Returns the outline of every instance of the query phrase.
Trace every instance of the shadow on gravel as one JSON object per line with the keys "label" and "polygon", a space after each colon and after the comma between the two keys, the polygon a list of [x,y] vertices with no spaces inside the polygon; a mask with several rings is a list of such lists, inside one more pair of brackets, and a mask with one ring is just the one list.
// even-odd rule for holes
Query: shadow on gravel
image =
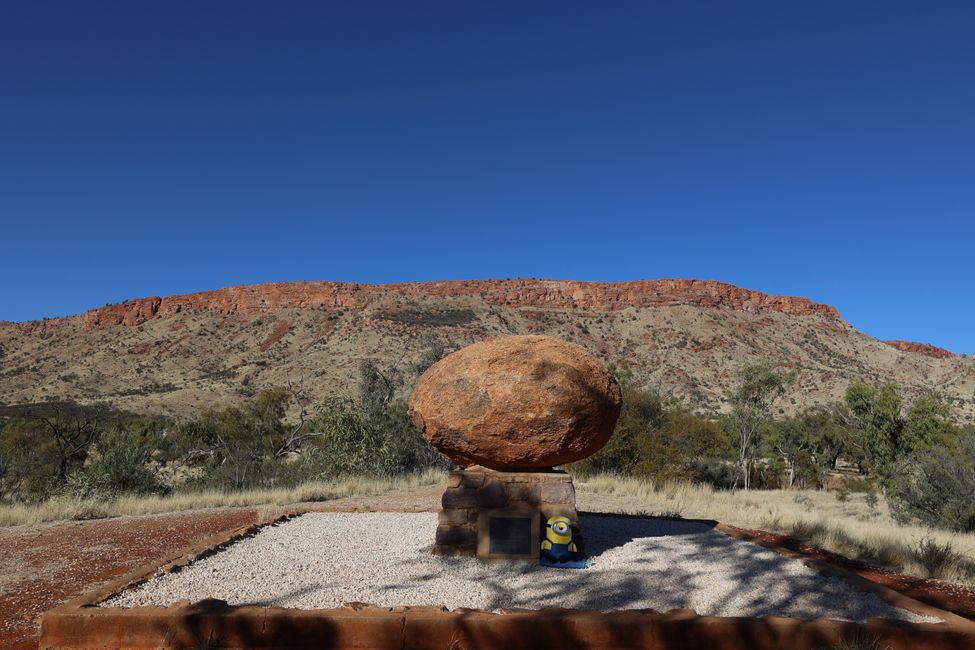
{"label": "shadow on gravel", "polygon": [[[484,609],[520,608],[535,609],[558,607],[592,610],[649,609],[664,612],[674,609],[695,609],[702,615],[729,616],[783,616],[801,619],[827,617],[858,621],[874,617],[895,618],[897,611],[874,595],[860,592],[848,583],[797,567],[794,561],[755,544],[737,540],[713,530],[714,522],[596,515],[582,515],[579,522],[586,537],[588,554],[595,559],[596,568],[579,571],[548,569],[531,564],[511,564],[481,573],[479,588],[489,596]],[[639,570],[613,570],[609,554],[627,545],[625,565]]]}
{"label": "shadow on gravel", "polygon": [[629,515],[611,515],[588,513],[580,513],[580,526],[584,534],[585,546],[585,553],[591,556],[599,555],[613,548],[624,546],[635,539],[676,536],[699,535],[707,533],[717,525],[717,521],[707,520],[687,520]]}

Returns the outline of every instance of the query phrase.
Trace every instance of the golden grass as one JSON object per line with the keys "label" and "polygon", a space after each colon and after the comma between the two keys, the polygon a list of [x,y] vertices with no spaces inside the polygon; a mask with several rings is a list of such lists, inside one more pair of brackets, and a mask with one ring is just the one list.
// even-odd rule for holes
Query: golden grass
{"label": "golden grass", "polygon": [[786,534],[847,557],[922,577],[932,577],[975,585],[975,534],[956,533],[919,526],[900,526],[893,519],[882,497],[874,507],[869,506],[866,495],[855,493],[842,502],[835,492],[805,490],[719,491],[707,485],[687,483],[665,483],[658,486],[651,482],[612,476],[595,476],[577,482],[579,509],[603,509],[611,502],[614,510],[632,514],[667,515],[715,520],[732,525]]}
{"label": "golden grass", "polygon": [[271,512],[275,507],[295,503],[332,500],[345,497],[375,495],[444,483],[445,475],[443,471],[430,470],[423,473],[392,478],[351,477],[334,481],[306,483],[292,488],[258,489],[229,492],[215,490],[160,496],[141,496],[131,495],[109,500],[85,499],[62,497],[52,499],[38,505],[0,505],[0,526],[24,525],[63,520],[92,519],[153,514],[223,507],[261,507],[262,512]]}
{"label": "golden grass", "polygon": [[[835,492],[807,490],[720,491],[699,483],[661,483],[604,475],[577,479],[578,508],[584,510],[711,519],[737,526],[783,533],[845,556],[922,577],[934,577],[975,586],[975,534],[963,534],[917,526],[900,526],[893,520],[882,498],[872,507],[865,494],[853,493],[841,501]],[[283,505],[382,494],[445,483],[445,472],[432,470],[425,473],[387,479],[354,477],[334,481],[306,483],[292,488],[247,490],[238,492],[208,491],[161,496],[125,496],[110,500],[58,498],[36,505],[0,505],[0,526],[27,525],[55,521],[143,515],[224,507],[254,507],[268,515],[280,512]]]}

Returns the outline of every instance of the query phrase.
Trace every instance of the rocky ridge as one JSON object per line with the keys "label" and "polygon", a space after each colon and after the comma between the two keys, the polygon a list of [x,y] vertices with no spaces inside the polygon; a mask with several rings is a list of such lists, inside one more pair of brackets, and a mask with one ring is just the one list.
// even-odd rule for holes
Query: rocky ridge
{"label": "rocky ridge", "polygon": [[401,283],[382,285],[330,282],[293,282],[231,287],[210,291],[164,297],[146,297],[90,310],[80,315],[21,324],[24,329],[50,328],[80,320],[87,330],[118,325],[135,326],[157,317],[172,316],[189,310],[228,314],[251,315],[275,309],[302,309],[316,307],[336,309],[362,309],[388,294],[418,297],[453,297],[477,295],[489,304],[522,307],[573,308],[603,310],[681,305],[730,308],[736,311],[755,313],[775,311],[793,315],[813,315],[838,320],[839,315],[835,308],[800,297],[772,295],[710,280],[667,279],[614,283],[516,279]]}
{"label": "rocky ridge", "polygon": [[950,351],[930,344],[898,340],[888,340],[883,342],[902,351],[919,353],[936,358],[955,358],[957,355]]}
{"label": "rocky ridge", "polygon": [[102,402],[137,412],[192,416],[214,404],[237,401],[270,386],[304,382],[311,405],[337,395],[355,395],[361,361],[372,358],[383,368],[397,368],[403,380],[399,396],[408,397],[417,375],[412,369],[436,346],[448,352],[487,338],[511,334],[552,336],[583,346],[603,363],[626,362],[640,384],[685,400],[705,411],[727,411],[726,395],[742,365],[773,359],[800,369],[799,378],[778,406],[785,413],[839,399],[851,381],[893,382],[903,386],[908,397],[933,390],[944,394],[964,418],[975,422],[975,358],[924,354],[922,350],[890,346],[850,326],[833,308],[801,298],[770,295],[714,281],[676,280],[606,283],[517,279],[371,285],[325,282],[282,283],[230,288],[178,296],[146,298],[94,309],[81,315],[24,323],[0,323],[0,406],[51,400]]}

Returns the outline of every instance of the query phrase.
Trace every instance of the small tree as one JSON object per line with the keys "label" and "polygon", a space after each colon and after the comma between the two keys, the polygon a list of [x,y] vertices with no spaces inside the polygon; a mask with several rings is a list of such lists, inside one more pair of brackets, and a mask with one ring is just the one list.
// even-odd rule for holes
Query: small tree
{"label": "small tree", "polygon": [[359,402],[363,412],[370,416],[377,416],[383,413],[392,401],[399,383],[398,373],[394,369],[381,370],[373,359],[367,359],[360,364]]}
{"label": "small tree", "polygon": [[37,421],[43,424],[53,442],[54,456],[53,476],[57,483],[64,483],[69,473],[72,464],[83,462],[93,444],[97,439],[102,430],[106,416],[106,410],[100,407],[81,407],[76,405],[56,403],[37,407],[33,414]]}
{"label": "small tree", "polygon": [[35,496],[43,497],[51,488],[51,468],[54,462],[55,448],[45,429],[36,420],[13,418],[5,422],[0,422],[0,501],[10,501],[25,497],[34,488]]}
{"label": "small tree", "polygon": [[208,452],[217,466],[222,468],[231,487],[238,489],[257,483],[264,477],[273,483],[274,476],[262,477],[262,469],[267,469],[266,465],[284,455],[297,444],[293,431],[286,426],[283,421],[292,394],[284,388],[273,388],[261,392],[240,406],[231,406],[206,411],[198,425],[185,428],[185,432]]}
{"label": "small tree", "polygon": [[639,438],[650,429],[660,428],[665,419],[665,404],[658,394],[636,387],[632,371],[626,364],[611,364],[609,368],[620,384],[622,397],[622,408],[612,436],[606,446],[595,454],[575,464],[576,470],[583,474],[604,473],[615,473],[623,475],[632,475],[640,459],[638,454]]}
{"label": "small tree", "polygon": [[104,432],[96,444],[97,452],[86,466],[69,473],[66,483],[67,491],[81,497],[98,498],[109,498],[122,494],[142,494],[156,492],[161,490],[156,471],[149,462],[156,445],[153,438],[119,428]]}
{"label": "small tree", "polygon": [[948,445],[954,441],[958,433],[950,418],[950,409],[938,395],[929,394],[918,397],[904,414],[900,392],[894,384],[886,384],[877,388],[856,382],[848,387],[845,398],[852,420],[851,444],[862,451],[865,467],[879,478],[886,494],[888,484],[898,476],[909,471],[919,456],[935,444]]}
{"label": "small tree", "polygon": [[406,402],[394,398],[400,383],[400,374],[392,369],[381,369],[371,358],[360,365],[359,399],[357,404],[349,401],[332,400],[325,405],[311,424],[321,466],[326,475],[359,474],[384,476],[407,473],[434,466],[445,467],[449,464],[418,434],[408,416]]}
{"label": "small tree", "polygon": [[[759,429],[771,418],[771,409],[776,400],[784,394],[786,385],[795,379],[795,373],[787,372],[780,367],[772,364],[764,363],[745,367],[738,374],[736,383],[728,398],[732,408],[731,421],[737,444],[739,476],[742,480],[744,489],[748,490],[750,486],[750,474],[755,456],[755,451]],[[736,478],[733,488],[737,487],[739,478]]]}
{"label": "small tree", "polygon": [[902,455],[901,434],[904,424],[901,414],[901,398],[897,387],[892,384],[885,384],[878,388],[857,382],[849,386],[845,394],[845,400],[853,419],[854,431],[851,443],[860,449],[868,469],[880,477],[889,477],[893,473],[895,460]]}
{"label": "small tree", "polygon": [[606,472],[664,481],[678,479],[690,479],[697,473],[695,463],[701,459],[716,454],[721,443],[720,428],[715,421],[696,415],[690,408],[673,400],[664,399],[654,391],[638,387],[635,383],[631,369],[624,364],[614,364],[610,368],[621,385],[623,406],[613,436],[604,448],[592,456],[573,465],[575,470],[587,474]]}
{"label": "small tree", "polygon": [[796,415],[777,422],[772,428],[767,445],[778,454],[784,463],[787,477],[786,487],[815,485],[825,489],[829,469],[835,469],[838,458],[844,452],[847,433],[841,416],[834,405],[830,407],[812,407]]}

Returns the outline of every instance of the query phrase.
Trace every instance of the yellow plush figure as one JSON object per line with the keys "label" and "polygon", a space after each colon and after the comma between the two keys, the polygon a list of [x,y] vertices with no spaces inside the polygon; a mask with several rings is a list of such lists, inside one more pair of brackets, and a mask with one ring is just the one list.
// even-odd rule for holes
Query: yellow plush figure
{"label": "yellow plush figure", "polygon": [[[584,568],[572,566],[580,562],[578,556],[576,544],[572,541],[572,532],[569,519],[564,516],[555,516],[548,520],[546,526],[546,537],[541,544],[541,561],[543,565],[570,568]],[[585,565],[585,561],[581,560],[581,564]]]}

